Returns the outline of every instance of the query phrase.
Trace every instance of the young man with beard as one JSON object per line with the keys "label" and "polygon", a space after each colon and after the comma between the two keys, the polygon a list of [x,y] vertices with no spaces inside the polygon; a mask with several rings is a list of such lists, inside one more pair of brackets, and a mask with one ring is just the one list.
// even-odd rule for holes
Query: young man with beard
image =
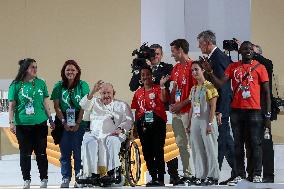
{"label": "young man with beard", "polygon": [[[271,114],[269,80],[267,72],[264,66],[257,61],[253,59],[253,43],[246,41],[241,44],[239,51],[242,56],[242,60],[231,64],[226,68],[224,78],[218,79],[213,72],[211,67],[208,62],[204,62],[205,69],[210,75],[215,86],[220,87],[230,79],[232,80],[233,92],[233,99],[231,105],[232,110],[231,115],[231,121],[234,137],[236,157],[237,176],[233,181],[229,182],[229,185],[235,185],[240,181],[246,177],[244,162],[244,149],[245,135],[249,136],[250,140],[248,144],[251,149],[252,157],[254,159],[253,170],[253,183],[261,183],[262,163],[262,150],[263,120],[265,123],[265,127],[270,128],[271,124],[270,120]],[[264,121],[261,113],[260,96],[261,89],[264,92],[267,103],[265,109],[265,116]]]}

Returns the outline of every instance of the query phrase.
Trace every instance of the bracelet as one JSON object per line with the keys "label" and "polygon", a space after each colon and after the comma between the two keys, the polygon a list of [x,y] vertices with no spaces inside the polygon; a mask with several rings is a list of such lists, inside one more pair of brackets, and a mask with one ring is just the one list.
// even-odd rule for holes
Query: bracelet
{"label": "bracelet", "polygon": [[14,120],[10,120],[9,123],[10,124],[14,124]]}
{"label": "bracelet", "polygon": [[210,122],[208,123],[208,127],[210,127],[214,125],[212,124],[214,123]]}
{"label": "bracelet", "polygon": [[161,89],[165,89],[167,87],[164,86],[160,86]]}
{"label": "bracelet", "polygon": [[66,123],[66,121],[63,117],[63,119],[61,119],[61,123],[64,124]]}

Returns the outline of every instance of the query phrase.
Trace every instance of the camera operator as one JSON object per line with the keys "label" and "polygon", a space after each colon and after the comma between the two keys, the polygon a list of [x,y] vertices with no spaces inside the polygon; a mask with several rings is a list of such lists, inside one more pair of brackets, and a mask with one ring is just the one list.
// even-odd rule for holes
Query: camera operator
{"label": "camera operator", "polygon": [[[160,79],[164,76],[170,75],[173,68],[174,67],[170,64],[166,64],[168,63],[161,62],[161,60],[163,56],[163,50],[161,45],[157,44],[152,44],[149,49],[142,45],[140,49],[141,54],[146,55],[148,56],[144,57],[145,58],[149,58],[150,61],[149,61],[145,59],[143,60],[143,57],[139,56],[139,52],[138,54],[138,58],[141,58],[139,59],[134,59],[133,68],[133,74],[130,82],[129,85],[131,91],[135,91],[141,86],[139,68],[143,65],[148,64],[152,68],[153,82],[155,84],[160,84]],[[178,169],[178,160],[179,159],[175,158],[167,162],[168,172],[170,176],[170,184],[176,185],[179,181],[179,177],[177,169]],[[166,89],[169,93],[169,88],[170,84],[168,80],[165,84]],[[166,110],[169,110],[169,106],[168,101],[165,105]],[[153,52],[149,50],[153,50],[154,54]]]}

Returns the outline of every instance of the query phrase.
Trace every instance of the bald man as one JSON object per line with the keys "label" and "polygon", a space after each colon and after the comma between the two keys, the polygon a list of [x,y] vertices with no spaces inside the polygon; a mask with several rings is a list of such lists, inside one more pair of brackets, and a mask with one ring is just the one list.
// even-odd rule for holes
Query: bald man
{"label": "bald man", "polygon": [[[133,116],[130,108],[128,104],[122,101],[114,99],[115,92],[112,84],[104,82],[100,80],[95,85],[91,93],[87,95],[80,101],[80,106],[89,114],[86,114],[85,119],[90,121],[90,131],[85,133],[83,140],[81,150],[82,148],[81,157],[82,155],[83,173],[84,177],[99,177],[98,167],[106,167],[109,177],[114,180],[114,172],[118,171],[121,175],[120,169],[121,163],[118,155],[120,151],[121,143],[126,139],[125,133],[130,130],[133,124]],[[99,97],[93,96],[99,91]]]}

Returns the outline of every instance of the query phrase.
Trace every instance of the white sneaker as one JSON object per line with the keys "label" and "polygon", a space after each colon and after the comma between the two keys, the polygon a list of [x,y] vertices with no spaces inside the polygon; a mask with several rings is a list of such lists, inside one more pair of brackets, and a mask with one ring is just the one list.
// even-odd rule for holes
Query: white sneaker
{"label": "white sneaker", "polygon": [[239,176],[237,177],[233,180],[229,182],[228,183],[229,186],[234,186],[238,184],[238,182],[242,181],[243,179]]}
{"label": "white sneaker", "polygon": [[262,183],[262,178],[259,176],[254,176],[253,179],[253,183]]}
{"label": "white sneaker", "polygon": [[41,181],[40,188],[47,188],[48,179],[42,179]]}
{"label": "white sneaker", "polygon": [[60,188],[69,188],[69,186],[70,180],[68,178],[64,178],[63,180],[62,178],[62,182]]}
{"label": "white sneaker", "polygon": [[30,189],[30,186],[31,180],[25,180],[24,183],[23,189]]}

